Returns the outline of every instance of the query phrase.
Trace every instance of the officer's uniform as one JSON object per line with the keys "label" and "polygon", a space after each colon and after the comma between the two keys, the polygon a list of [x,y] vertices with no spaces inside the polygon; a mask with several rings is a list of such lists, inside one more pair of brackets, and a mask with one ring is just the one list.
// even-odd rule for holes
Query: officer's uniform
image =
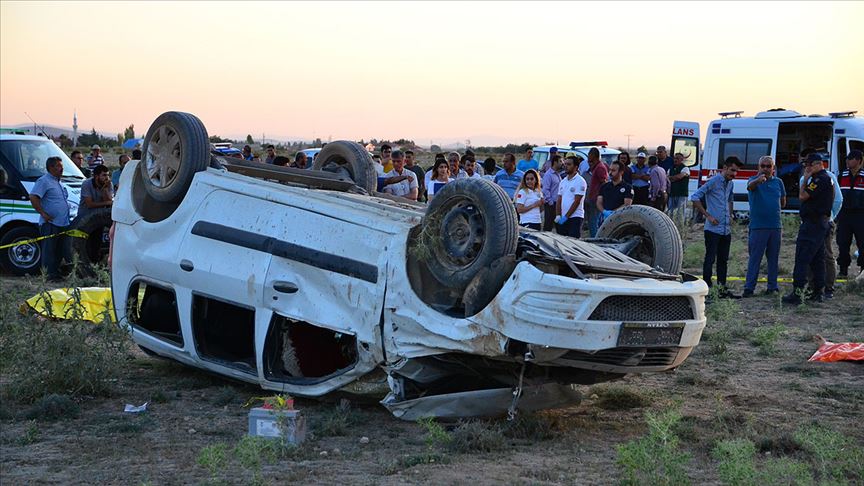
{"label": "officer's uniform", "polygon": [[[839,186],[843,195],[843,202],[842,207],[837,217],[836,239],[838,246],[838,264],[842,274],[846,274],[851,262],[850,251],[853,235],[856,240],[859,255],[857,259],[858,268],[864,269],[864,168],[859,168],[857,174],[851,173],[848,169],[842,172],[838,180]],[[858,151],[857,158],[862,157]]]}
{"label": "officer's uniform", "polygon": [[793,285],[796,290],[806,287],[808,268],[812,272],[814,295],[821,295],[825,282],[825,267],[824,262],[825,240],[829,227],[831,210],[834,194],[833,181],[823,169],[805,180],[805,190],[811,197],[802,203],[799,212],[801,223],[796,243],[795,261],[793,275]]}

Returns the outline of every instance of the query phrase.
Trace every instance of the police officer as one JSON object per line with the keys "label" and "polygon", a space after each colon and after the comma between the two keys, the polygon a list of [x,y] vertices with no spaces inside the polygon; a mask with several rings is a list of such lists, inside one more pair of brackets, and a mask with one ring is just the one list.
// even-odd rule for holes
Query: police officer
{"label": "police officer", "polygon": [[839,275],[843,277],[848,277],[848,268],[851,264],[850,247],[854,236],[858,250],[857,264],[860,270],[864,270],[864,167],[862,167],[862,150],[851,150],[847,157],[847,169],[841,172],[838,183],[843,196],[843,203],[837,218],[836,240],[838,245],[838,264],[840,268]]}
{"label": "police officer", "polygon": [[812,152],[804,162],[804,183],[800,185],[799,192],[801,224],[796,242],[795,261],[793,273],[793,290],[782,298],[783,303],[801,304],[801,296],[807,283],[808,268],[813,273],[813,292],[810,299],[816,302],[823,302],[822,292],[825,285],[824,242],[828,231],[834,192],[833,182],[824,169],[820,155]]}

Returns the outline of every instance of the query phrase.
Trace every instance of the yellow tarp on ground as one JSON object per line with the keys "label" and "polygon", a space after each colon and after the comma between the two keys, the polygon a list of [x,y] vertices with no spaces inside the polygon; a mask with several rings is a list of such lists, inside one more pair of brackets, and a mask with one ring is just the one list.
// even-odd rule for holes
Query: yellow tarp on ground
{"label": "yellow tarp on ground", "polygon": [[80,306],[75,305],[74,288],[64,288],[51,290],[34,296],[27,300],[25,304],[21,306],[21,312],[26,313],[31,309],[44,316],[53,318],[64,319],[78,318],[98,323],[103,322],[106,315],[114,322],[116,322],[114,314],[111,289],[99,287],[77,288],[80,294]]}

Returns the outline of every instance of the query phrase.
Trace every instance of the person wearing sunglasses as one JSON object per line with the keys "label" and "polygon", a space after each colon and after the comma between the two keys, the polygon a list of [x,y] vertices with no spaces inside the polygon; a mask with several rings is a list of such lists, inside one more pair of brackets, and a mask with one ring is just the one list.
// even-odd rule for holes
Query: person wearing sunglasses
{"label": "person wearing sunglasses", "polygon": [[76,165],[86,178],[90,178],[92,173],[90,169],[84,164],[85,158],[81,152],[77,150],[72,152],[70,157],[73,163]]}
{"label": "person wearing sunglasses", "polygon": [[749,178],[747,184],[750,219],[748,241],[749,258],[743,294],[744,298],[753,297],[762,259],[767,255],[767,286],[766,295],[779,293],[778,278],[779,255],[782,235],[781,210],[786,204],[786,195],[784,183],[774,175],[774,159],[766,155],[759,158],[757,175]]}

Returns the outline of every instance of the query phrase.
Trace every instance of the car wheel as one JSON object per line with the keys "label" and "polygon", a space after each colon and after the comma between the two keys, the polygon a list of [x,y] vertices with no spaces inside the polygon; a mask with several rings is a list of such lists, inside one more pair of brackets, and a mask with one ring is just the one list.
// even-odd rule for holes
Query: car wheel
{"label": "car wheel", "polygon": [[89,212],[81,217],[74,220],[71,228],[86,233],[88,237],[73,237],[71,245],[73,254],[78,256],[78,264],[77,269],[80,275],[91,278],[94,274],[93,265],[106,262],[109,249],[108,233],[112,223],[110,208],[100,208]]}
{"label": "car wheel", "polygon": [[478,313],[490,303],[502,288],[513,272],[516,266],[516,262],[515,255],[508,255],[493,262],[488,266],[480,270],[475,276],[466,288],[461,300],[465,310],[465,317],[469,317]]}
{"label": "car wheel", "polygon": [[430,271],[437,280],[452,289],[464,289],[480,271],[503,257],[515,254],[518,236],[517,216],[513,202],[500,187],[488,181],[479,179],[460,179],[447,184],[435,195],[428,207],[424,217],[420,237],[416,243],[427,249],[425,261]]}
{"label": "car wheel", "polygon": [[345,141],[335,141],[327,144],[319,153],[313,164],[312,169],[346,174],[358,186],[371,194],[377,190],[377,176],[373,160],[365,148],[355,142]]}
{"label": "car wheel", "polygon": [[193,115],[180,112],[166,112],[159,116],[150,127],[144,140],[143,149],[143,159],[139,165],[146,192],[156,201],[177,204],[181,202],[195,174],[206,169],[210,163],[210,144],[206,129],[201,121]]}
{"label": "car wheel", "polygon": [[[21,245],[0,250],[0,264],[8,271],[16,275],[35,275],[39,273],[41,269],[41,247],[39,242],[35,242]],[[9,230],[0,237],[0,247],[22,241],[30,240],[39,237],[38,231],[35,227],[29,226],[21,226]]]}
{"label": "car wheel", "polygon": [[670,274],[677,274],[681,271],[683,256],[682,240],[677,228],[672,220],[664,213],[654,208],[641,205],[634,205],[613,212],[603,223],[599,229],[597,236],[601,238],[622,239],[629,237],[637,236],[641,238],[641,243],[628,255],[635,259]]}

